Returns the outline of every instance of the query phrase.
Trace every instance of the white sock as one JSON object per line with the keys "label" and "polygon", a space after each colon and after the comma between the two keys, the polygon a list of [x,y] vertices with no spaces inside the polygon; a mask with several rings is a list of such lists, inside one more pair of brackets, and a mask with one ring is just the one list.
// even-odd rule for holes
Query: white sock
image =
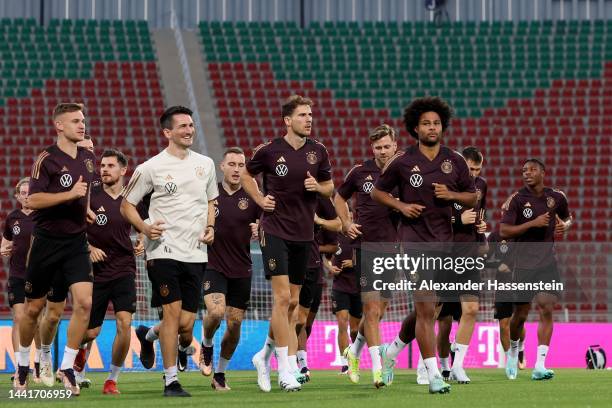
{"label": "white sock", "polygon": [[417,369],[418,370],[426,369],[423,358],[421,353],[419,353],[419,358],[418,362]]}
{"label": "white sock", "polygon": [[469,347],[468,345],[461,344],[457,343],[456,345],[455,354],[455,358],[453,364],[453,366],[459,368],[463,368],[463,364],[465,356]]}
{"label": "white sock", "polygon": [[78,353],[78,349],[72,349],[67,346],[66,346],[64,350],[64,354],[62,360],[60,370],[73,369],[74,361]]}
{"label": "white sock", "polygon": [[386,356],[391,359],[396,360],[401,351],[408,345],[405,343],[397,336],[394,340],[388,347],[386,351]]}
{"label": "white sock", "polygon": [[225,373],[225,372],[230,360],[226,359],[222,357],[219,357],[219,358],[216,369],[215,368],[215,373]]}
{"label": "white sock", "polygon": [[111,370],[109,375],[107,379],[112,381],[117,382],[121,367],[111,364],[110,367]]}
{"label": "white sock", "polygon": [[431,383],[433,381],[435,377],[437,377],[441,376],[439,371],[438,368],[437,362],[435,357],[429,357],[431,358],[426,358],[423,360],[426,368],[427,369],[428,377]]}
{"label": "white sock", "polygon": [[20,359],[21,354],[20,351],[14,351],[14,357],[15,367],[17,367],[20,363],[21,357]]}
{"label": "white sock", "polygon": [[524,340],[519,340],[519,346],[518,350],[519,352],[524,351],[525,346],[524,344]]}
{"label": "white sock", "polygon": [[159,336],[157,333],[155,333],[154,327],[151,327],[148,331],[145,337],[147,341],[152,342],[158,340]]}
{"label": "white sock", "polygon": [[290,365],[288,355],[288,347],[286,346],[284,347],[276,347],[275,349],[278,362],[278,370],[279,374],[284,373],[289,373],[290,371]]}
{"label": "white sock", "polygon": [[268,364],[269,364],[273,351],[274,353],[275,347],[275,341],[268,336],[267,336],[266,340],[262,349],[261,350],[262,355],[267,365]]}
{"label": "white sock", "polygon": [[304,367],[308,367],[307,356],[307,351],[303,350],[298,350],[297,352],[297,356],[298,366],[300,369]]}
{"label": "white sock", "polygon": [[213,345],[213,340],[212,338],[208,338],[204,337],[202,343],[203,346],[208,347],[212,347]]}
{"label": "white sock", "polygon": [[30,346],[26,347],[24,347],[20,345],[19,348],[18,359],[19,357],[18,365],[25,367],[29,367],[30,363]]}
{"label": "white sock", "polygon": [[341,365],[344,366],[348,366],[348,362],[347,359],[342,356],[341,357]]}
{"label": "white sock", "polygon": [[449,358],[447,357],[445,358],[440,358],[440,362],[441,370],[444,371],[449,371],[450,369],[449,362]]}
{"label": "white sock", "polygon": [[535,366],[536,369],[544,370],[545,368],[545,362],[546,358],[549,348],[549,346],[545,345],[538,345],[537,350],[537,360]]}
{"label": "white sock", "polygon": [[41,350],[40,360],[46,362],[50,362],[52,357],[51,352],[51,345],[49,345],[41,344]]}
{"label": "white sock", "polygon": [[36,349],[34,356],[34,363],[39,363],[40,361],[41,350],[40,349]]}
{"label": "white sock", "polygon": [[167,386],[173,382],[178,380],[177,367],[178,366],[174,365],[166,369],[167,368],[164,369],[165,377],[165,385]]}
{"label": "white sock", "polygon": [[373,346],[368,348],[372,362],[372,372],[376,371],[377,370],[381,370],[382,368],[381,360],[379,352],[379,346]]}
{"label": "white sock", "polygon": [[293,372],[299,371],[299,368],[297,362],[297,356],[295,355],[289,355],[288,358],[290,370]]}
{"label": "white sock", "polygon": [[510,347],[509,356],[512,358],[518,358],[519,346],[519,340],[512,340],[511,338],[510,343]]}
{"label": "white sock", "polygon": [[358,333],[354,342],[352,343],[350,351],[355,357],[360,358],[360,357],[362,350],[366,343],[366,340],[364,336],[360,333]]}

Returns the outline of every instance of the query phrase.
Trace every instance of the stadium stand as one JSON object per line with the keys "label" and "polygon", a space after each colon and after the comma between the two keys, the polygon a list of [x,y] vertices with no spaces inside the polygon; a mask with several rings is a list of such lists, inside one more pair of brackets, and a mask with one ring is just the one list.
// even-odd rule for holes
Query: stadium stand
{"label": "stadium stand", "polygon": [[378,22],[314,22],[302,30],[294,22],[201,22],[199,26],[204,55],[215,97],[219,123],[227,146],[239,145],[249,152],[261,142],[283,134],[279,109],[281,100],[293,92],[302,93],[315,100],[314,135],[328,147],[332,160],[335,182],[339,183],[353,164],[369,156],[367,131],[385,121],[400,129],[400,146],[407,146],[408,135],[401,122],[401,108],[417,96],[438,95],[449,100],[456,110],[456,117],[448,134],[447,143],[453,148],[477,145],[485,154],[485,177],[489,185],[489,219],[494,224],[499,220],[501,203],[522,183],[519,168],[527,157],[542,157],[548,166],[547,184],[565,190],[577,222],[566,238],[573,250],[559,251],[566,281],[572,294],[558,308],[565,308],[571,321],[607,321],[607,305],[612,294],[605,263],[611,235],[610,171],[612,128],[612,21],[523,21],[519,22],[461,22],[438,25],[421,22],[394,23]]}
{"label": "stadium stand", "polygon": [[[154,136],[159,134],[157,119],[164,106],[153,44],[146,21],[52,20],[48,26],[39,26],[34,19],[1,19],[0,24],[0,70],[2,74],[0,82],[0,157],[5,158],[0,165],[0,198],[1,202],[0,218],[4,219],[16,204],[12,197],[14,186],[20,178],[29,175],[31,165],[42,148],[55,142],[55,133],[50,116],[57,102],[76,101],[86,105],[87,131],[95,142],[97,152],[101,153],[106,148],[117,147],[130,156],[133,165],[141,162],[160,151],[163,140]],[[5,296],[7,272],[0,264],[0,312],[9,312]]]}

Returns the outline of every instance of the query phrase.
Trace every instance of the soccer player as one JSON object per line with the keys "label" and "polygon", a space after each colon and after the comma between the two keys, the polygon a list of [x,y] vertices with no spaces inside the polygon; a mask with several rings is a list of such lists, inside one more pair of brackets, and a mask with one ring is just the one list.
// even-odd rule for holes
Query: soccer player
{"label": "soccer player", "polygon": [[213,371],[213,337],[224,317],[227,325],[221,344],[220,355],[211,384],[213,389],[219,391],[230,391],[225,375],[227,367],[240,339],[241,324],[250,301],[252,270],[252,263],[250,255],[250,241],[257,235],[258,221],[261,210],[242,188],[240,181],[241,174],[245,171],[245,156],[243,150],[238,147],[232,147],[225,151],[220,167],[223,174],[223,181],[218,185],[219,195],[215,201],[216,229],[215,241],[209,249],[209,260],[204,277],[204,300],[207,312],[203,320],[203,339],[200,351],[200,370],[204,376],[210,376]]}
{"label": "soccer player", "polygon": [[[502,208],[503,213],[500,228],[500,238],[505,239],[513,239],[514,279],[518,282],[560,282],[554,251],[554,235],[566,233],[572,222],[565,193],[544,186],[545,165],[539,160],[531,158],[525,161],[522,168],[522,174],[525,186],[507,199]],[[519,340],[534,297],[539,310],[538,341],[537,360],[532,375],[532,380],[547,380],[553,378],[555,372],[545,368],[545,361],[549,348],[553,330],[553,312],[558,296],[557,292],[540,291],[536,293],[530,292],[521,292],[515,302],[513,314],[510,323],[510,351],[506,367],[506,374],[509,379],[515,379],[517,375]]]}
{"label": "soccer player", "polygon": [[[349,339],[354,342],[358,334],[359,324],[362,317],[362,306],[360,294],[360,289],[356,269],[353,265],[353,245],[350,238],[343,234],[338,234],[339,248],[334,257],[330,271],[333,276],[333,280],[331,297],[332,303],[332,312],[336,315],[338,326],[338,333],[337,338],[339,350],[346,350],[350,344]],[[341,374],[348,374],[348,362],[344,356],[341,356],[342,361]],[[352,222],[352,211],[349,215],[349,221]]]}
{"label": "soccer player", "polygon": [[[218,195],[214,163],[210,158],[191,150],[195,133],[191,110],[181,106],[172,106],[164,111],[160,117],[161,130],[168,141],[168,147],[158,154],[137,167],[123,194],[121,213],[136,229],[146,235],[145,247],[148,273],[154,293],[162,305],[163,314],[159,331],[159,336],[165,376],[164,396],[177,397],[190,397],[189,393],[184,390],[178,380],[177,367],[177,348],[179,331],[192,331],[201,293],[202,280],[207,259],[207,245],[212,244],[214,237],[214,208],[212,204]],[[143,221],[136,206],[151,191],[148,224]]]}
{"label": "soccer player", "polygon": [[[83,147],[89,151],[93,154],[95,154],[95,149],[93,141],[90,135],[85,134],[83,140],[77,142],[77,146]],[[99,171],[96,168],[94,178],[91,188],[97,188],[102,186],[102,182]]]}
{"label": "soccer player", "polygon": [[[12,333],[15,367],[18,363],[19,343],[19,327],[24,315],[25,305],[25,294],[24,289],[26,256],[29,249],[31,236],[34,224],[32,209],[28,208],[29,177],[20,179],[15,188],[15,197],[22,208],[10,212],[5,221],[0,250],[1,256],[9,258],[9,274],[7,288],[9,305],[13,313]],[[40,383],[40,365],[39,361],[40,355],[40,337],[36,334],[35,339],[36,346],[34,380]]]}
{"label": "soccer player", "polygon": [[[347,174],[345,180],[339,188],[335,197],[335,207],[343,225],[343,232],[354,241],[355,255],[356,262],[353,266],[360,276],[361,288],[361,297],[363,304],[363,316],[356,339],[348,349],[342,351],[349,364],[349,378],[351,382],[358,383],[360,378],[359,367],[361,352],[366,341],[372,362],[372,374],[375,387],[379,388],[385,385],[382,376],[382,366],[379,347],[381,343],[379,325],[391,295],[389,291],[377,291],[374,287],[375,276],[370,267],[363,267],[369,257],[361,247],[361,243],[388,242],[395,242],[397,238],[397,218],[391,209],[376,202],[369,196],[380,175],[381,170],[396,152],[397,148],[395,130],[384,123],[372,131],[369,136],[374,158],[357,165]],[[351,222],[347,201],[356,193],[355,220]],[[386,276],[383,280],[390,281],[394,277]]]}
{"label": "soccer player", "polygon": [[[428,257],[435,258],[446,256],[451,249],[450,244],[453,239],[451,220],[453,203],[472,208],[476,205],[477,194],[465,160],[459,153],[441,145],[442,137],[450,122],[453,109],[439,97],[426,97],[414,100],[404,111],[404,121],[407,131],[419,142],[389,160],[371,193],[374,200],[401,213],[399,234],[402,245],[410,256],[421,256],[425,247]],[[444,382],[438,369],[435,353],[434,319],[437,297],[435,292],[426,290],[415,290],[414,295],[416,322],[416,338],[428,372],[430,393],[448,393],[451,386]],[[404,332],[408,324],[404,324],[398,336],[383,352],[383,369],[385,373],[385,382],[392,380],[392,369],[398,354],[407,344],[408,333]],[[440,272],[425,269],[417,271],[417,275],[411,276],[418,281],[441,279]],[[399,201],[388,195],[394,188],[399,188]]]}
{"label": "soccer player", "polygon": [[64,287],[72,293],[73,309],[67,333],[67,342],[59,372],[59,376],[65,387],[77,396],[81,393],[72,368],[80,343],[88,327],[92,298],[92,267],[89,258],[86,230],[89,205],[89,188],[94,176],[95,158],[91,152],[76,145],[85,135],[85,118],[83,112],[83,105],[74,103],[61,103],[56,106],[53,113],[53,120],[58,137],[56,144],[48,147],[39,155],[33,166],[29,187],[28,206],[35,211],[34,216],[35,224],[26,269],[25,293],[28,300],[24,317],[20,329],[20,355],[18,379],[16,389],[21,390],[26,389],[29,366],[29,352],[38,317],[45,305],[49,289],[54,288],[59,279]]}
{"label": "soccer player", "polygon": [[323,287],[323,277],[322,258],[337,252],[337,234],[341,229],[341,222],[336,213],[332,200],[318,196],[314,220],[315,230],[315,238],[311,246],[307,271],[303,285],[300,291],[299,300],[297,311],[295,326],[298,342],[297,353],[295,357],[289,356],[292,369],[298,371],[301,376],[298,381],[308,382],[310,378],[310,372],[308,368],[307,351],[307,341],[310,335],[313,323],[318,312],[321,300]]}
{"label": "soccer player", "polygon": [[[329,198],[333,192],[333,183],[331,179],[331,168],[327,150],[324,145],[310,138],[312,126],[312,100],[298,95],[292,95],[283,103],[281,114],[287,130],[286,135],[259,146],[255,151],[241,178],[243,188],[264,212],[261,219],[260,238],[265,274],[271,280],[273,303],[269,334],[263,349],[253,357],[253,363],[257,369],[259,386],[265,393],[271,390],[268,365],[274,345],[277,353],[280,389],[287,391],[300,390],[300,384],[291,372],[288,356],[297,353],[297,337],[290,330],[290,319],[298,303],[300,289],[304,281],[311,242],[314,238],[314,218],[317,194]],[[265,195],[257,188],[254,176],[262,172]]]}
{"label": "soccer player", "polygon": [[[497,229],[488,236],[487,240],[489,245],[487,262],[492,264],[496,269],[496,274],[495,279],[499,282],[512,282],[512,277],[511,270],[508,264],[512,264],[512,259],[510,255],[510,250],[512,243],[508,240],[502,240],[499,235],[499,229]],[[512,299],[508,295],[498,291],[495,295],[494,312],[494,319],[498,320],[499,324],[499,332],[500,342],[507,358],[510,348],[510,321],[513,311],[513,304]],[[520,337],[519,345],[518,366],[521,370],[525,368],[524,347],[524,342],[526,335],[526,331],[524,327]]]}
{"label": "soccer player", "polygon": [[[96,215],[96,221],[87,228],[90,254],[94,272],[94,282],[92,308],[88,330],[81,345],[90,344],[99,335],[109,302],[112,302],[116,321],[116,334],[112,349],[111,371],[103,386],[103,394],[119,394],[117,387],[118,376],[129,349],[131,334],[131,320],[136,308],[136,265],[134,255],[142,255],[144,248],[141,237],[134,247],[130,238],[131,225],[120,214],[124,176],[127,172],[128,160],[124,154],[116,149],[105,150],[102,156],[100,170],[103,187],[92,190],[90,205]],[[84,367],[87,359],[85,355],[79,367]]]}
{"label": "soccer player", "polygon": [[[437,341],[443,378],[455,380],[461,384],[468,384],[470,380],[463,367],[463,362],[468,349],[479,309],[478,291],[457,292],[459,298],[444,302],[438,317],[439,327]],[[465,159],[475,184],[478,201],[474,208],[466,208],[456,202],[453,206],[453,255],[457,257],[478,257],[480,253],[479,243],[487,243],[484,234],[487,226],[482,216],[486,208],[487,183],[480,175],[483,162],[483,157],[476,147],[467,147],[462,151],[462,155]],[[454,348],[455,353],[452,370],[448,364],[450,347],[449,337],[453,319],[459,321]],[[480,282],[480,270],[472,269],[464,272],[457,277],[459,282]]]}

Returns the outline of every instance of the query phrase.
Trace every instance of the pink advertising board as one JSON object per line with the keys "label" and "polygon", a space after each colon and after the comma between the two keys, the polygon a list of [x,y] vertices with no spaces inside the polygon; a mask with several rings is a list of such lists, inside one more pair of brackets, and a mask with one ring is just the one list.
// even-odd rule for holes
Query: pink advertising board
{"label": "pink advertising board", "polygon": [[[549,353],[547,359],[547,367],[554,368],[585,368],[585,354],[588,347],[595,344],[602,346],[608,353],[612,353],[612,323],[556,323]],[[339,369],[341,363],[340,358],[341,352],[337,344],[337,327],[334,321],[316,321],[308,342],[308,364],[310,369]],[[492,323],[476,323],[469,350],[465,361],[466,367],[479,368],[494,368],[503,366],[504,360],[499,341],[499,328],[496,322]],[[536,359],[537,337],[537,323],[526,323],[527,334],[525,349],[528,367],[532,367]],[[400,323],[392,322],[383,322],[382,327],[382,342],[389,342],[393,340],[399,329]],[[397,368],[408,368],[408,354],[407,349],[400,353]],[[370,359],[368,351],[365,347],[361,357],[361,368],[370,368]],[[418,356],[418,345],[413,341],[412,367],[416,367]],[[457,327],[455,322],[451,335],[452,340]]]}

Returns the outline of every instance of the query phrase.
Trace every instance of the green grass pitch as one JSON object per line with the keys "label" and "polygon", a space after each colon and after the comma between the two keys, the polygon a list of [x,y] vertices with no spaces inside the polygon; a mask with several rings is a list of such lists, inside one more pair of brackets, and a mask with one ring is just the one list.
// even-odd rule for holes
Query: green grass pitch
{"label": "green grass pitch", "polygon": [[[273,373],[273,388],[271,393],[261,393],[256,384],[255,371],[231,371],[226,375],[232,391],[224,393],[214,392],[210,386],[210,378],[204,377],[197,372],[179,373],[179,378],[185,389],[192,393],[192,398],[162,398],[161,373],[121,373],[119,380],[119,388],[122,394],[118,396],[102,395],[101,391],[106,373],[89,373],[88,377],[93,381],[92,388],[83,389],[80,397],[69,400],[9,400],[10,375],[0,375],[0,405],[8,407],[13,405],[21,407],[62,406],[123,408],[146,407],[183,407],[190,406],[222,408],[231,407],[249,408],[290,407],[310,408],[397,407],[443,407],[448,408],[471,407],[510,407],[514,408],[543,407],[612,407],[612,370],[563,369],[555,370],[556,374],[554,380],[539,382],[530,380],[530,370],[520,371],[518,379],[514,381],[507,380],[502,369],[467,370],[473,383],[466,385],[453,384],[451,393],[446,395],[429,395],[427,386],[416,385],[414,370],[397,370],[393,386],[377,390],[370,384],[370,370],[363,370],[361,384],[350,384],[348,378],[329,371],[316,371],[312,373],[312,379],[300,392],[286,393],[279,390]],[[47,388],[38,385],[32,388]]]}

